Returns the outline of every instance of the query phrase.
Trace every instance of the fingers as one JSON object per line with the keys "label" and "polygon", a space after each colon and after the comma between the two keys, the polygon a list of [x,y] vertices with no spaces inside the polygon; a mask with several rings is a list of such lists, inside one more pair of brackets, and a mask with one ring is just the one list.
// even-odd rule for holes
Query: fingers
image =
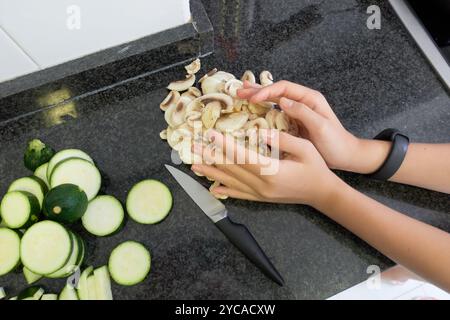
{"label": "fingers", "polygon": [[312,110],[307,106],[303,103],[295,101],[282,97],[279,104],[281,108],[288,116],[301,122],[301,123],[308,131],[313,132],[319,128],[323,124],[326,119],[319,114]]}
{"label": "fingers", "polygon": [[270,85],[262,88],[257,92],[250,98],[250,102],[255,103],[266,101],[270,101],[276,98],[286,97],[292,100],[305,103],[313,109],[318,106],[324,103],[327,103],[323,96],[318,92],[309,88],[291,82],[285,81],[280,81]]}
{"label": "fingers", "polygon": [[266,143],[272,147],[272,151],[277,150],[282,152],[286,152],[300,159],[304,159],[306,154],[310,151],[310,142],[307,140],[301,138],[295,137],[285,132],[280,132],[276,130],[264,130],[264,136],[263,136],[266,141]]}
{"label": "fingers", "polygon": [[214,193],[217,193],[223,195],[229,196],[229,197],[238,199],[256,201],[262,201],[262,200],[253,194],[244,192],[227,187],[223,186],[219,186],[213,189]]}
{"label": "fingers", "polygon": [[191,165],[191,170],[197,172],[215,180],[228,187],[244,192],[251,193],[252,189],[237,179],[223,171],[219,169],[212,166],[206,165],[197,165]]}

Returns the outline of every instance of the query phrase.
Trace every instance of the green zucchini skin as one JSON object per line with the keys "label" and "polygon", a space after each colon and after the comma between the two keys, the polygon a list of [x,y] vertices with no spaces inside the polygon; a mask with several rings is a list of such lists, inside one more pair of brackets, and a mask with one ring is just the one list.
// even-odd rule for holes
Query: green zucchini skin
{"label": "green zucchini skin", "polygon": [[26,168],[34,172],[39,166],[49,161],[53,157],[55,153],[54,149],[48,146],[38,139],[34,139],[29,141],[26,149],[24,155],[24,164]]}
{"label": "green zucchini skin", "polygon": [[71,184],[62,184],[50,190],[44,199],[43,210],[44,213],[49,219],[63,223],[73,223],[80,219],[86,211],[88,204],[88,200],[86,194],[78,186]]}
{"label": "green zucchini skin", "polygon": [[7,226],[12,229],[25,229],[29,227],[35,223],[39,220],[40,213],[41,211],[41,207],[38,200],[34,195],[29,192],[23,191],[11,191],[6,194],[13,193],[19,193],[25,196],[27,199],[30,205],[30,212],[28,218],[22,225],[12,226],[8,225],[8,221],[4,221]]}
{"label": "green zucchini skin", "polygon": [[32,297],[37,293],[37,291],[41,289],[42,287],[43,286],[34,285],[36,286],[31,286],[21,291],[17,297],[17,300],[21,300]]}

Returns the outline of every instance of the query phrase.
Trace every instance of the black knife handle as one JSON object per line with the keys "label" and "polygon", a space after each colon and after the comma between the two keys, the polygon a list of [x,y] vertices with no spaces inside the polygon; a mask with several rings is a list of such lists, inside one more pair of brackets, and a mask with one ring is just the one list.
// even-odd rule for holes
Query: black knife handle
{"label": "black knife handle", "polygon": [[224,234],[234,246],[235,246],[253,263],[268,277],[281,286],[285,285],[282,277],[265,254],[251,233],[244,225],[236,223],[227,217],[216,222],[215,224]]}

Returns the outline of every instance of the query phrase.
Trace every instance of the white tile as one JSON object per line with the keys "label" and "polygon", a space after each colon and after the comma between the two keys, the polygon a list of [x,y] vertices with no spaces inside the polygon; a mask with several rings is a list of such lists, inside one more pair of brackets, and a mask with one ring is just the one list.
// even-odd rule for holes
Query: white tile
{"label": "white tile", "polygon": [[38,66],[24,53],[4,31],[0,29],[0,82],[6,81],[34,71],[38,70]]}
{"label": "white tile", "polygon": [[[124,43],[186,23],[190,20],[189,0],[166,0],[162,1],[146,0],[135,0],[131,1],[121,0],[41,0],[37,1],[21,0],[0,0],[0,26],[43,68],[55,65],[111,47]],[[68,24],[74,26],[76,21],[80,22],[80,28],[69,28]],[[75,8],[75,11],[67,12],[71,8]],[[79,20],[77,18],[79,11]]]}

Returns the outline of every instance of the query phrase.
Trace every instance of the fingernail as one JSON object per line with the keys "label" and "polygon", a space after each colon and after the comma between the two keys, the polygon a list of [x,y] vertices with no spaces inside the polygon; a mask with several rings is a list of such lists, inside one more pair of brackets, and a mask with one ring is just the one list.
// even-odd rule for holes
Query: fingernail
{"label": "fingernail", "polygon": [[293,101],[289,99],[283,97],[283,98],[280,99],[280,105],[285,108],[289,108],[293,105]]}

